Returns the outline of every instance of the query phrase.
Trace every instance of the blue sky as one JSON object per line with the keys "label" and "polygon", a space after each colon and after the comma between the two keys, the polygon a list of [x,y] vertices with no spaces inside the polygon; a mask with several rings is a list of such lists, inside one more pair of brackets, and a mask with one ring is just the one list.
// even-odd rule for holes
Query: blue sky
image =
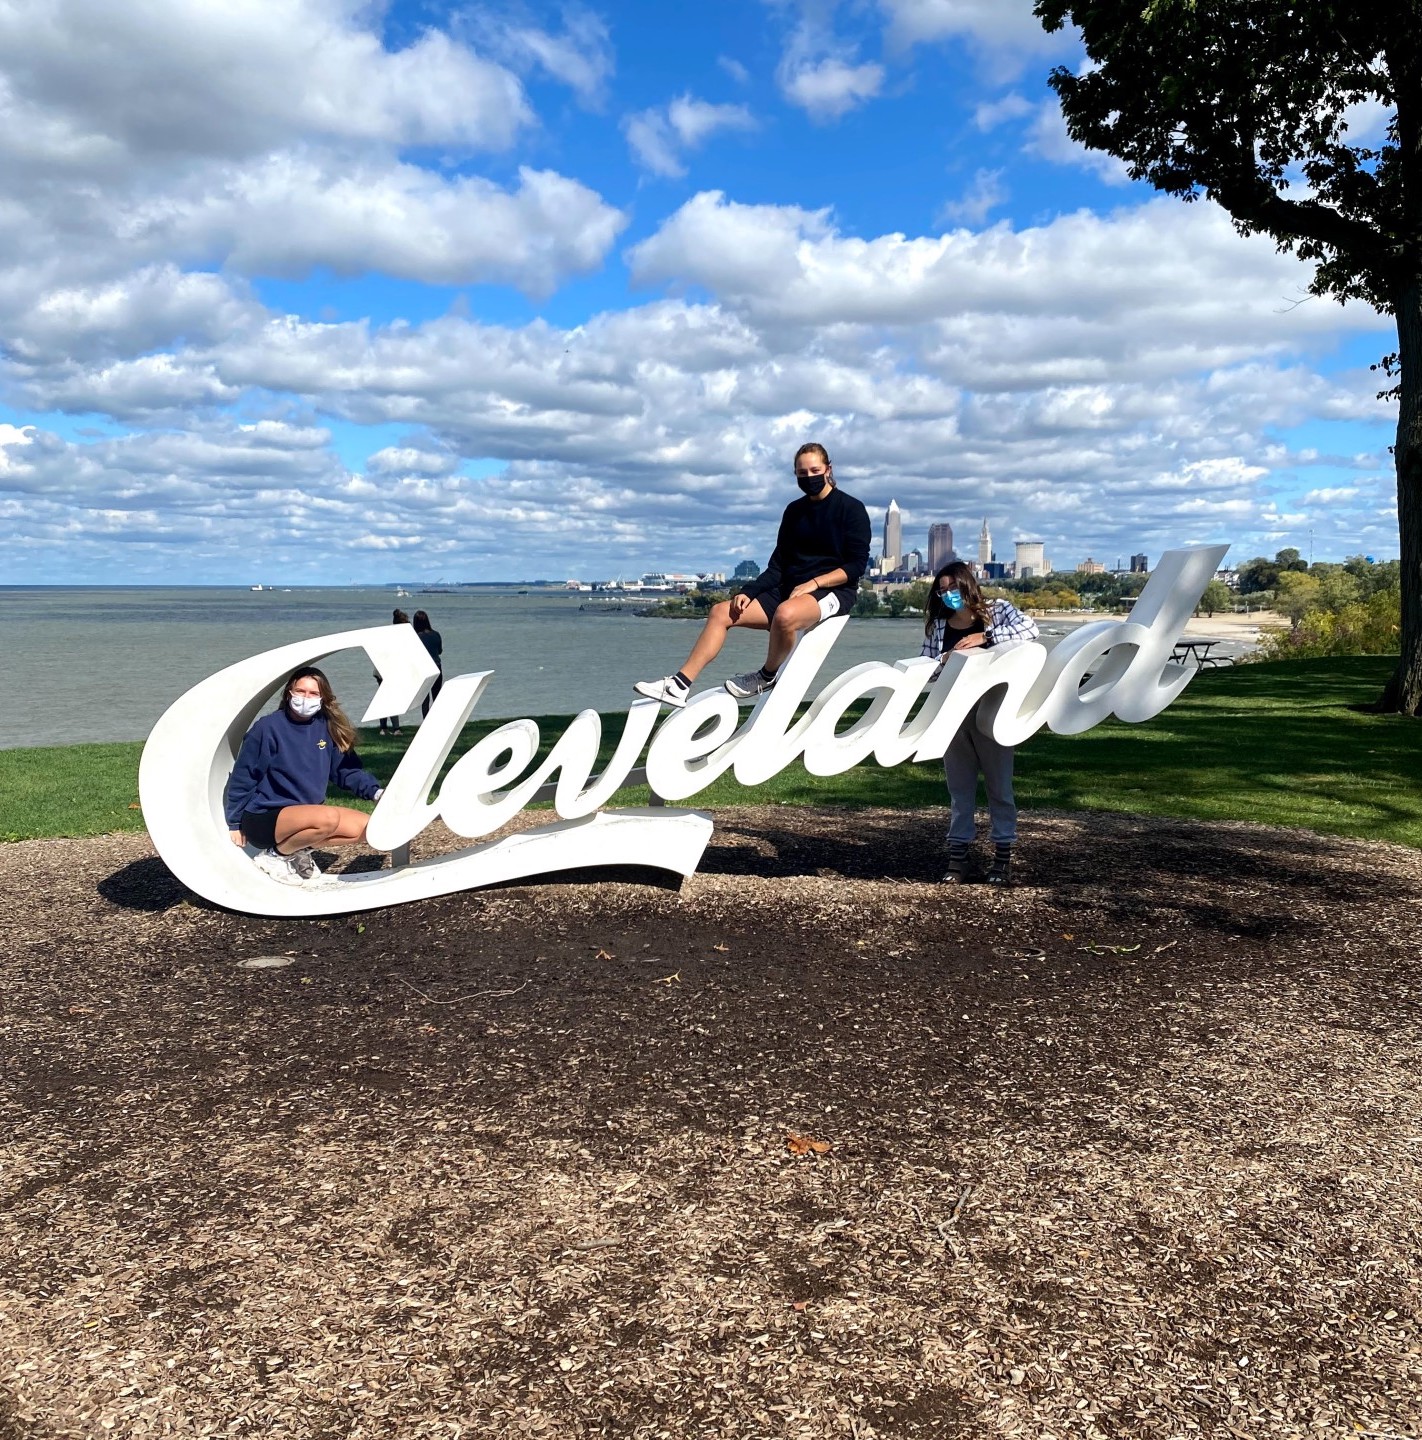
{"label": "blue sky", "polygon": [[[0,219],[0,505],[7,528],[5,583],[488,580],[730,568],[747,555],[764,561],[802,439],[827,443],[841,483],[879,514],[896,498],[910,544],[943,519],[971,538],[986,515],[1001,554],[1018,538],[1042,539],[1057,567],[1219,538],[1238,560],[1293,544],[1322,558],[1397,552],[1388,409],[1367,364],[1392,347],[1388,324],[1365,308],[1305,298],[1309,269],[1258,238],[1242,240],[1216,209],[1159,197],[1069,141],[1045,80],[1052,65],[1080,63],[1072,35],[1043,35],[1026,0],[731,0],[708,6],[356,4],[341,0],[194,1],[23,0],[0,13],[0,104],[8,195]],[[1358,135],[1378,134],[1386,116],[1362,109]]]}

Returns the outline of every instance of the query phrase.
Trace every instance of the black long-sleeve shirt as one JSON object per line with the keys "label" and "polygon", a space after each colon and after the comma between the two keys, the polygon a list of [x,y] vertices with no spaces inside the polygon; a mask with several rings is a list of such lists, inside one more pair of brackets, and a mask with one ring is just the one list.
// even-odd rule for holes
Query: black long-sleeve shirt
{"label": "black long-sleeve shirt", "polygon": [[784,596],[800,584],[841,568],[847,575],[845,586],[856,587],[868,564],[871,539],[871,523],[864,504],[836,487],[821,501],[802,496],[786,507],[780,523],[776,546],[764,570],[743,589],[751,599],[774,591]]}

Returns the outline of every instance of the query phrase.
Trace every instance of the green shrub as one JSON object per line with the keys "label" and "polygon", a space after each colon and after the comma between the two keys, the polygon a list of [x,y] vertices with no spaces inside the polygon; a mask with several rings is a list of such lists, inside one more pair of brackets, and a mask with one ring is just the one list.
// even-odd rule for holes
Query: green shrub
{"label": "green shrub", "polygon": [[1388,589],[1365,600],[1342,604],[1338,609],[1313,608],[1305,610],[1290,629],[1266,629],[1261,636],[1260,657],[1267,660],[1319,658],[1332,656],[1399,653],[1400,591]]}

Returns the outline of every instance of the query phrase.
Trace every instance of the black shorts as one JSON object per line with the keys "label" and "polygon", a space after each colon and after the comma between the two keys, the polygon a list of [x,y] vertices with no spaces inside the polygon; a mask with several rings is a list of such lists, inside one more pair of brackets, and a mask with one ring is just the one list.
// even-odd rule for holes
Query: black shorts
{"label": "black shorts", "polygon": [[247,811],[242,815],[239,828],[247,842],[260,849],[276,849],[276,823],[283,809]]}
{"label": "black shorts", "polygon": [[[859,592],[856,586],[848,585],[831,590],[819,588],[812,592],[814,598],[820,605],[822,620],[838,615],[849,615]],[[790,597],[790,591],[783,592],[765,592],[752,598],[759,602],[767,620],[772,620],[776,609]]]}

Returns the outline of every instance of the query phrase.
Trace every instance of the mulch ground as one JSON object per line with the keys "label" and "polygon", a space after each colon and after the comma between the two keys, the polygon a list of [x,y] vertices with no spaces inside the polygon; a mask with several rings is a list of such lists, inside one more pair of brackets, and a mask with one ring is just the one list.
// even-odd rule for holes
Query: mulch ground
{"label": "mulch ground", "polygon": [[1262,1437],[1422,1435],[1422,1028],[1422,854],[1245,826],[1044,814],[1026,816],[1017,887],[941,887],[940,815],[766,809],[722,812],[701,872],[678,889],[649,875],[577,875],[327,921],[258,921],[207,907],[177,885],[140,836],[0,846],[0,1438],[105,1436],[440,1437]]}

